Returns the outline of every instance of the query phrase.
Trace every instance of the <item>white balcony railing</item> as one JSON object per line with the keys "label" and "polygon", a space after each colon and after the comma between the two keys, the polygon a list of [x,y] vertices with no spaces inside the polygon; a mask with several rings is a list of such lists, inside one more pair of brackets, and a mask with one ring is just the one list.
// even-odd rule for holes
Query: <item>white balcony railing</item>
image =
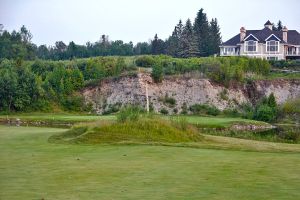
{"label": "white balcony railing", "polygon": [[300,52],[286,52],[286,56],[300,56]]}
{"label": "white balcony railing", "polygon": [[239,54],[234,52],[223,52],[222,51],[221,56],[239,56]]}

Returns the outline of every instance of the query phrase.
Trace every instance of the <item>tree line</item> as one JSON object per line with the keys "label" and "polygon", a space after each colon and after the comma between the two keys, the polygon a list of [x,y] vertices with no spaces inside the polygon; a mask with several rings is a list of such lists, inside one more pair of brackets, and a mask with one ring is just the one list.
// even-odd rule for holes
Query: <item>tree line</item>
{"label": "tree line", "polygon": [[23,111],[51,111],[55,110],[78,111],[89,111],[92,109],[90,105],[86,105],[82,96],[79,91],[86,85],[93,83],[93,80],[98,82],[102,79],[108,77],[119,76],[122,72],[130,70],[125,63],[124,58],[100,57],[76,60],[56,61],[39,60],[31,61],[7,60],[9,59],[0,60],[0,112]]}
{"label": "tree line", "polygon": [[23,25],[19,31],[15,31],[10,32],[4,29],[3,25],[0,25],[0,58],[33,60],[37,58],[43,59],[60,60],[76,58],[83,58],[99,56],[122,56],[143,55],[150,54],[154,55],[163,54],[181,58],[200,56],[208,56],[218,53],[221,40],[221,35],[219,26],[216,18],[209,22],[206,15],[202,9],[200,9],[193,23],[189,18],[184,25],[180,19],[179,23],[175,26],[173,33],[165,40],[160,39],[157,34],[154,37],[150,42],[139,42],[135,45],[131,42],[126,43],[121,40],[110,41],[108,35],[102,35],[99,41],[93,43],[88,42],[84,45],[79,45],[72,41],[68,44],[66,44],[62,41],[57,41],[54,46],[42,45],[38,46],[31,41],[32,37],[33,37],[29,30]]}

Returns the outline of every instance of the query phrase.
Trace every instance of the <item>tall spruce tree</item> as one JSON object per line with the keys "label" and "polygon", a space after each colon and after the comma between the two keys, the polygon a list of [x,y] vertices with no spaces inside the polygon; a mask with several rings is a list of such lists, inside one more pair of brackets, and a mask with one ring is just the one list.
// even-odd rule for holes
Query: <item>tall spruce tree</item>
{"label": "tall spruce tree", "polygon": [[209,28],[209,49],[208,54],[210,55],[217,54],[219,51],[219,47],[221,43],[221,35],[219,26],[216,18],[211,20]]}
{"label": "tall spruce tree", "polygon": [[209,24],[207,18],[206,13],[204,13],[202,8],[198,11],[194,24],[194,30],[197,41],[198,47],[198,51],[200,52],[200,56],[208,56],[209,54]]}
{"label": "tall spruce tree", "polygon": [[180,19],[178,24],[177,24],[175,28],[176,28],[177,32],[178,38],[180,38],[182,34],[184,26],[181,19]]}
{"label": "tall spruce tree", "polygon": [[199,51],[197,43],[197,39],[195,36],[191,22],[191,21],[192,20],[188,19],[183,29],[181,37],[179,43],[179,56],[184,58],[193,57],[199,56]]}
{"label": "tall spruce tree", "polygon": [[277,23],[277,24],[276,26],[273,22],[272,30],[275,31],[280,31],[284,28],[283,27],[281,20],[280,19]]}
{"label": "tall spruce tree", "polygon": [[174,57],[178,57],[178,53],[179,39],[180,39],[178,35],[177,26],[174,29],[174,30],[172,34],[168,39],[166,42],[166,54],[167,54]]}
{"label": "tall spruce tree", "polygon": [[176,25],[172,34],[168,39],[166,43],[166,53],[174,57],[180,57],[179,52],[179,43],[181,39],[182,34],[184,27],[184,26],[181,19],[180,19],[178,24]]}
{"label": "tall spruce tree", "polygon": [[158,37],[156,33],[154,39],[151,43],[151,53],[154,55],[164,54],[165,52],[165,46],[164,41],[158,38]]}
{"label": "tall spruce tree", "polygon": [[283,27],[281,20],[279,20],[277,24],[277,30],[280,31],[284,28]]}

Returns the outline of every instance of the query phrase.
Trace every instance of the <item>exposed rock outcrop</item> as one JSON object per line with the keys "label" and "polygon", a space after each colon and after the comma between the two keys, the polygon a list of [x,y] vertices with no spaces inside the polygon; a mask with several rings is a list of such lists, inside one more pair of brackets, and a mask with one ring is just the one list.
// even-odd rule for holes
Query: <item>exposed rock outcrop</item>
{"label": "exposed rock outcrop", "polygon": [[[146,106],[146,87],[148,87],[148,91],[150,103],[155,111],[159,111],[163,108],[167,109],[171,114],[176,109],[177,113],[181,111],[184,104],[188,107],[194,104],[211,104],[222,110],[226,108],[234,107],[245,102],[254,103],[260,98],[273,92],[276,98],[277,102],[281,104],[290,98],[300,97],[300,80],[261,80],[246,84],[241,84],[227,87],[214,83],[207,79],[188,78],[183,76],[175,76],[165,77],[162,83],[154,83],[149,73],[140,73],[134,76],[126,76],[115,79],[111,79],[100,82],[98,86],[87,88],[83,91],[83,94],[87,103],[92,103],[94,109],[98,114],[102,113],[111,106],[114,105],[137,104],[142,106]],[[166,97],[175,99],[176,104],[171,106],[166,104],[163,100]]]}

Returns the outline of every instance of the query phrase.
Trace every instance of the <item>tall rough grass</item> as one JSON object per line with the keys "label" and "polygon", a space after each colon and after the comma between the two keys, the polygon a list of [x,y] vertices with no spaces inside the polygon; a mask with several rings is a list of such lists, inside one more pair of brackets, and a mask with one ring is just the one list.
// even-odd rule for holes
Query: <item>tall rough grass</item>
{"label": "tall rough grass", "polygon": [[149,114],[147,114],[139,108],[133,107],[129,107],[120,111],[118,115],[118,119],[116,122],[112,122],[84,124],[79,125],[60,135],[53,137],[51,141],[60,140],[72,143],[87,143],[91,144],[102,143],[121,143],[125,142],[134,143],[175,143],[194,142],[201,141],[202,137],[192,125],[188,125],[187,120],[183,118],[174,119],[170,120]]}

